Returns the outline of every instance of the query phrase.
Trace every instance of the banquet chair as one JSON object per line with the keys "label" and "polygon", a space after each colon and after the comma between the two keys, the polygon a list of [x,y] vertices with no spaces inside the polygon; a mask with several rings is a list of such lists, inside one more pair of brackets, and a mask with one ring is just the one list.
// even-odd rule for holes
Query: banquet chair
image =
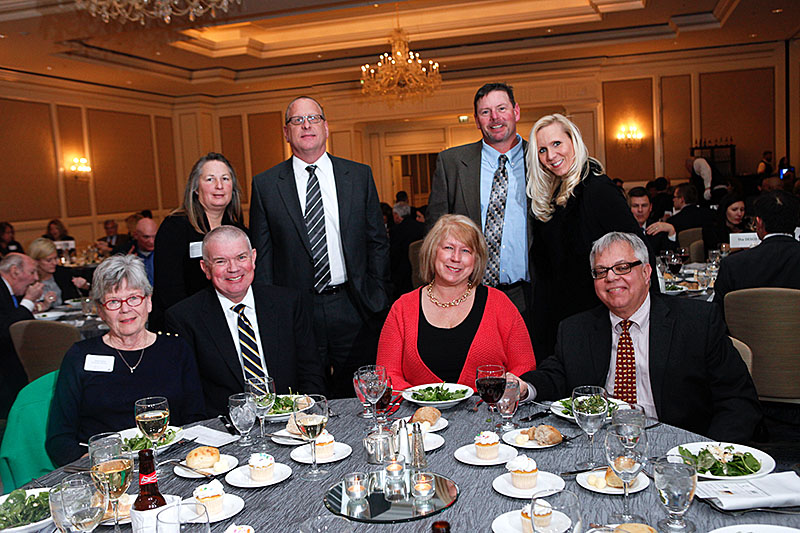
{"label": "banquet chair", "polygon": [[729,337],[732,342],[733,346],[736,348],[742,359],[745,363],[749,372],[750,372],[752,376],[752,356],[753,358],[752,350],[745,343],[738,339],[734,337]]}
{"label": "banquet chair", "polygon": [[80,331],[73,325],[51,321],[35,320],[25,320],[13,324],[10,328],[10,334],[17,354],[31,382],[48,373],[59,369],[62,360],[66,352],[73,344],[81,339]]}
{"label": "banquet chair", "polygon": [[705,263],[705,252],[704,243],[702,240],[698,240],[691,243],[689,247],[690,262],[695,263]]}
{"label": "banquet chair", "polygon": [[409,259],[412,271],[412,285],[415,289],[423,285],[420,275],[419,255],[423,240],[418,240],[409,244]]}
{"label": "banquet chair", "polygon": [[730,334],[748,345],[752,351],[752,366],[751,373],[760,399],[764,401],[800,403],[800,319],[800,289],[770,288],[743,289],[734,291],[727,294],[724,301],[725,315]]}
{"label": "banquet chair", "polygon": [[692,243],[698,241],[702,241],[702,228],[691,228],[680,231],[677,236],[678,240],[679,246],[683,248],[690,248]]}

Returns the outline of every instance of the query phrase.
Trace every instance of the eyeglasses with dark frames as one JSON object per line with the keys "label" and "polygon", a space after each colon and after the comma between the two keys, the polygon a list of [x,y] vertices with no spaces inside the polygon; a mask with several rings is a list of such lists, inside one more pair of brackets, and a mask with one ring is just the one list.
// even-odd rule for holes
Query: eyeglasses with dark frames
{"label": "eyeglasses with dark frames", "polygon": [[144,301],[145,297],[140,295],[133,295],[125,299],[111,299],[104,302],[100,302],[103,307],[108,310],[113,311],[121,309],[123,303],[127,303],[131,307],[138,307]]}
{"label": "eyeglasses with dark frames", "polygon": [[608,271],[612,271],[617,275],[625,275],[631,272],[633,268],[642,264],[642,261],[638,260],[633,262],[624,262],[616,264],[610,267],[600,267],[591,269],[591,274],[594,280],[607,278]]}
{"label": "eyeglasses with dark frames", "polygon": [[307,120],[309,124],[316,124],[321,122],[325,120],[324,115],[320,114],[308,114],[310,115],[294,116],[290,117],[286,120],[286,124],[291,124],[296,126],[300,126]]}

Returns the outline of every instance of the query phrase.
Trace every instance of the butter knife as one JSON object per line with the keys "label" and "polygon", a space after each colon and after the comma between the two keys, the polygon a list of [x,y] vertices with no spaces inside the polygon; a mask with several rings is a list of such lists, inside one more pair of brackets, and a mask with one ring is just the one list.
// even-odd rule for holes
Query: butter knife
{"label": "butter knife", "polygon": [[536,413],[535,413],[528,416],[524,417],[519,420],[521,422],[530,422],[537,419],[542,418],[549,416],[552,413],[548,411],[544,411]]}

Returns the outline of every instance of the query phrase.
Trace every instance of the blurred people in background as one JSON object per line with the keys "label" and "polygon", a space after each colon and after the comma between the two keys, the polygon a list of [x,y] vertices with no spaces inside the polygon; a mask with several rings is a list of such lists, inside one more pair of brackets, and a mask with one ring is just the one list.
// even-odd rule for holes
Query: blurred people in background
{"label": "blurred people in background", "polygon": [[104,221],[104,229],[106,236],[97,240],[96,244],[100,252],[109,255],[118,246],[122,247],[129,242],[129,235],[118,235],[118,225],[116,221],[112,219]]}
{"label": "blurred people in background", "polygon": [[673,195],[674,214],[664,222],[656,222],[647,227],[647,235],[654,235],[665,232],[671,239],[677,238],[677,234],[686,229],[698,227],[713,223],[714,217],[713,210],[697,205],[697,195],[695,187],[690,183],[682,183],[675,188]]}
{"label": "blurred people in background", "polygon": [[[641,187],[634,187],[628,193],[628,200],[632,214],[644,232],[650,223],[654,222],[652,215],[652,208],[653,206],[645,188]],[[651,251],[657,254],[662,251],[667,250],[672,250],[677,248],[677,241],[669,238],[667,232],[663,232],[652,235],[648,235],[644,233],[645,241],[648,245]]]}
{"label": "blurred people in background", "polygon": [[773,159],[773,152],[769,150],[765,150],[762,154],[762,158],[758,164],[756,172],[759,176],[771,176],[773,172],[773,167],[772,163]]}
{"label": "blurred people in background", "polygon": [[671,215],[673,207],[673,191],[671,190],[669,180],[663,177],[658,177],[653,182],[654,194],[651,195],[652,210],[651,217],[654,221],[663,220],[666,214]]}
{"label": "blurred people in background", "polygon": [[397,202],[392,209],[394,224],[390,232],[390,262],[391,278],[394,288],[393,300],[412,289],[412,267],[409,257],[409,245],[413,242],[423,239],[426,232],[425,224],[417,221],[411,207],[405,202]]}
{"label": "blurred people in background", "polygon": [[720,202],[716,215],[717,220],[713,223],[704,225],[702,232],[705,250],[707,255],[709,250],[718,249],[721,243],[730,243],[730,234],[749,231],[745,220],[745,201],[743,196],[734,193],[724,196]]}
{"label": "blurred people in background", "polygon": [[0,259],[9,253],[17,252],[15,253],[24,253],[22,245],[15,240],[15,230],[13,225],[8,222],[0,222]]}
{"label": "blurred people in background", "polygon": [[76,240],[71,236],[69,235],[65,226],[59,219],[53,219],[48,224],[46,233],[41,237],[56,241],[63,241]]}
{"label": "blurred people in background", "polygon": [[38,310],[42,311],[53,305],[61,305],[63,301],[81,296],[77,289],[88,289],[89,283],[85,278],[72,275],[72,269],[62,267],[59,263],[56,247],[51,240],[44,238],[36,238],[29,247],[29,256],[37,262],[38,277],[44,287],[44,298]]}
{"label": "blurred people in background", "polygon": [[143,261],[148,279],[152,286],[154,282],[154,276],[155,240],[158,229],[157,224],[150,218],[145,217],[138,221],[135,234],[135,245],[132,253],[138,256]]}

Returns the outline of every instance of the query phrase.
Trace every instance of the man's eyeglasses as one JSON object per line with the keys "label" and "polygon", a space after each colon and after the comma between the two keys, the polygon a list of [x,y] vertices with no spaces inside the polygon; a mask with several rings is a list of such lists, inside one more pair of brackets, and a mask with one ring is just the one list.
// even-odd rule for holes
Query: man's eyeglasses
{"label": "man's eyeglasses", "polygon": [[295,116],[290,117],[286,120],[286,124],[291,124],[296,126],[300,126],[307,120],[309,124],[315,124],[319,123],[325,119],[324,115],[320,114],[309,114],[311,115]]}
{"label": "man's eyeglasses", "polygon": [[616,264],[611,267],[600,267],[591,269],[591,274],[594,280],[606,278],[609,271],[613,271],[617,275],[625,275],[631,272],[633,267],[641,265],[642,261],[638,260],[634,262],[624,262]]}
{"label": "man's eyeglasses", "polygon": [[104,302],[100,302],[102,306],[108,310],[113,311],[121,309],[123,303],[127,303],[131,307],[138,307],[144,301],[145,297],[140,295],[133,295],[125,299],[111,299]]}

